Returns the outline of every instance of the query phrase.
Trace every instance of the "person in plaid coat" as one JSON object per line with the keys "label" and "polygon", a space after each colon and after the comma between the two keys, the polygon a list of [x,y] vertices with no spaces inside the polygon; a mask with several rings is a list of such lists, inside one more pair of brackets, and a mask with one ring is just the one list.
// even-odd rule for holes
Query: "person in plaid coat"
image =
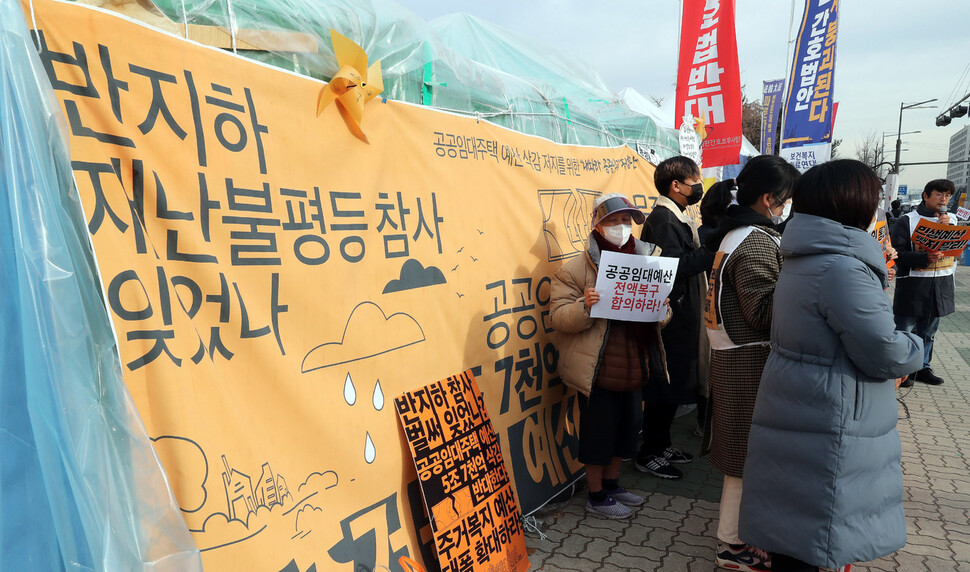
{"label": "person in plaid coat", "polygon": [[781,235],[774,229],[775,221],[779,221],[799,175],[795,168],[778,156],[757,156],[748,162],[737,177],[734,192],[737,204],[729,207],[717,230],[708,237],[707,248],[717,252],[706,299],[705,320],[712,348],[709,382],[712,412],[705,433],[705,450],[709,450],[711,463],[724,474],[715,561],[719,565],[738,570],[768,570],[770,565],[767,553],[742,542],[738,534],[738,514],[740,506],[743,470],[752,415],[763,368],[768,357],[773,296],[783,260],[779,248]]}

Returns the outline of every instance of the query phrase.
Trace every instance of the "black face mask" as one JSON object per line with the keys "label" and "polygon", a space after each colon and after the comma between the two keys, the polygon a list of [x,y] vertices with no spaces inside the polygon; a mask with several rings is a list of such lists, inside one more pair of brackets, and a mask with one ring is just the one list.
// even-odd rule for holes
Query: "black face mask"
{"label": "black face mask", "polygon": [[703,183],[698,183],[690,185],[692,193],[686,197],[688,205],[693,205],[701,201],[704,193]]}

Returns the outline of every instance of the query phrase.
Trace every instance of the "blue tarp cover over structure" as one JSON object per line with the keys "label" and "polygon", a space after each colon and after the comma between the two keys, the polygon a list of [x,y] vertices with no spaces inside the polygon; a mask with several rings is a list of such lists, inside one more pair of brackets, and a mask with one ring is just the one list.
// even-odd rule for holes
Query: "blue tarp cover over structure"
{"label": "blue tarp cover over structure", "polygon": [[201,570],[201,561],[161,466],[122,379],[116,344],[102,297],[86,225],[74,183],[61,113],[31,40],[20,1],[0,0],[0,300],[0,570]]}

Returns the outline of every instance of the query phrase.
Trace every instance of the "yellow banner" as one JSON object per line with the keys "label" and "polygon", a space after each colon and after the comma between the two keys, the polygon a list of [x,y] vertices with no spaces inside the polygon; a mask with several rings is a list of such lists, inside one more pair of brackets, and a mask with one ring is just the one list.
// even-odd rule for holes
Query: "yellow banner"
{"label": "yellow banner", "polygon": [[569,257],[582,255],[593,199],[602,192],[621,192],[646,209],[654,196],[651,167],[629,149],[562,146],[482,122],[379,98],[365,105],[362,125],[370,144],[353,136],[333,105],[315,117],[321,83],[159,32],[102,11],[70,3],[34,0],[33,11],[42,59],[69,125],[73,167],[119,345],[124,376],[209,570],[370,570],[434,558],[433,540],[404,435],[396,418],[392,398],[468,368],[478,379],[523,511],[533,511],[579,476],[576,397],[560,383],[548,315],[550,275]]}

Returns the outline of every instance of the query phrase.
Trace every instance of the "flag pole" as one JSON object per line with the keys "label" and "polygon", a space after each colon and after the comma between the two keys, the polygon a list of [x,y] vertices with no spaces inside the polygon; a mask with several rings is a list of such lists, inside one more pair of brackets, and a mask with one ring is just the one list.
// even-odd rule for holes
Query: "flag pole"
{"label": "flag pole", "polygon": [[[793,53],[792,45],[794,41],[792,37],[795,9],[795,0],[791,0],[790,18],[786,57],[785,74],[785,80],[783,85],[784,93],[788,94],[792,90],[788,89],[789,76],[791,65],[790,59]],[[785,119],[788,102],[786,97],[782,102],[781,123],[781,135],[778,139],[779,156],[781,149],[784,138],[785,128]],[[774,154],[773,149],[770,154]]]}
{"label": "flag pole", "polygon": [[[679,10],[678,23],[677,54],[678,69],[679,67],[679,62],[681,41],[683,17],[684,3],[688,0],[680,0],[678,3]],[[681,121],[680,110],[676,109],[676,90],[677,88],[675,79],[675,94],[674,125],[675,129],[679,130],[681,126]],[[676,73],[679,75],[679,68]]]}

